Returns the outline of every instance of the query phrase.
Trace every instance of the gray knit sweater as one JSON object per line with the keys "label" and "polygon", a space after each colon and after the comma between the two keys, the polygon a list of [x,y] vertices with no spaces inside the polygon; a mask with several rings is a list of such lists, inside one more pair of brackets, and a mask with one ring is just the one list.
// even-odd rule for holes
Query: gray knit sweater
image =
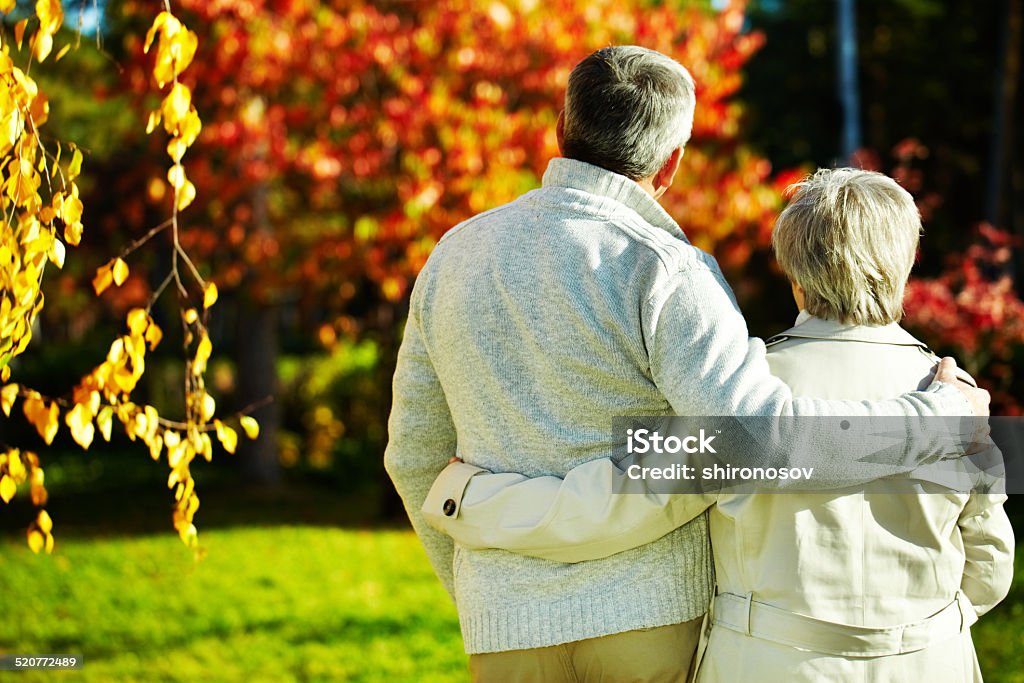
{"label": "gray knit sweater", "polygon": [[629,179],[579,161],[552,159],[541,188],[454,227],[438,244],[416,282],[394,381],[394,399],[385,464],[440,579],[455,597],[467,653],[539,647],[631,630],[677,623],[700,616],[708,605],[714,579],[704,516],[653,543],[597,561],[565,564],[500,551],[463,549],[425,524],[419,509],[431,484],[456,449],[464,461],[497,472],[563,476],[577,464],[612,455],[612,417],[630,415],[757,415],[970,414],[965,398],[950,386],[879,404],[794,400],[788,387],[770,374],[762,341],[748,337],[745,322],[714,258],[690,245],[680,228],[655,200]]}

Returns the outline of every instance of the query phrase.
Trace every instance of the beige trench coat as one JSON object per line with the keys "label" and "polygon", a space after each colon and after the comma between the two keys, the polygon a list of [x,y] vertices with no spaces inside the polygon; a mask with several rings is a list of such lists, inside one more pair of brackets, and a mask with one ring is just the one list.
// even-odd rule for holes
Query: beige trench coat
{"label": "beige trench coat", "polygon": [[[1002,507],[1005,495],[955,494],[922,483],[922,495],[890,493],[892,486],[880,481],[861,493],[817,495],[741,495],[722,497],[709,515],[719,594],[746,596],[783,610],[848,625],[877,627],[917,622],[944,609],[959,595],[968,624],[1006,596],[1013,570],[1013,533]],[[801,314],[795,327],[768,341],[771,371],[792,386],[794,394],[822,398],[869,399],[886,398],[926,385],[936,360],[923,344],[895,324],[882,327],[847,326]],[[930,647],[898,655],[877,657],[835,657],[740,633],[732,628],[712,626],[697,680],[701,683],[741,681],[812,681],[961,683],[982,680],[968,626],[950,638],[936,634]]]}

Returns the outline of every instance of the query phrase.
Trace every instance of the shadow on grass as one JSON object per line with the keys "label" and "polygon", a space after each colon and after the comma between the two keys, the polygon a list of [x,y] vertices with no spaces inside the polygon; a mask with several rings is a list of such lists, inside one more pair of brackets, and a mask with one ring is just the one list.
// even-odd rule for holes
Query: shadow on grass
{"label": "shadow on grass", "polygon": [[[319,472],[286,470],[279,486],[261,488],[244,482],[228,456],[210,463],[198,461],[193,469],[201,505],[194,521],[201,531],[237,527],[293,525],[351,528],[409,528],[403,512],[396,517],[381,518],[383,486],[381,482],[358,486],[346,481],[342,470]],[[173,494],[166,487],[167,467],[135,451],[104,454],[58,453],[44,459],[50,498],[46,508],[55,523],[55,534],[69,538],[114,537],[172,533]],[[0,506],[0,536],[21,536],[36,514],[24,487],[7,506]],[[1006,507],[1019,537],[1024,537],[1024,496],[1011,496]]]}
{"label": "shadow on grass", "polygon": [[[75,453],[71,455],[59,455],[44,461],[50,495],[46,508],[55,524],[55,533],[60,536],[81,538],[142,535],[172,533],[173,492],[166,487],[167,467],[135,454],[99,455]],[[202,530],[249,526],[303,525],[354,528],[405,528],[409,525],[404,518],[381,519],[381,488],[378,484],[355,487],[339,483],[338,473],[296,472],[286,470],[281,483],[270,487],[252,485],[243,480],[231,463],[198,463],[192,470],[201,504],[194,522]],[[24,486],[8,505],[0,507],[0,536],[22,535],[36,514]]]}
{"label": "shadow on grass", "polygon": [[[140,658],[158,657],[173,649],[190,647],[198,640],[228,640],[241,634],[272,636],[274,641],[296,647],[308,644],[350,642],[363,646],[375,640],[399,637],[407,634],[436,630],[437,620],[382,615],[378,616],[348,614],[340,615],[328,623],[320,622],[313,629],[289,616],[246,623],[243,627],[236,624],[210,625],[204,628],[193,628],[165,638],[153,639],[151,633],[139,638],[130,633],[122,633],[103,642],[90,642],[88,650],[89,659],[94,660],[118,657],[129,651]],[[56,635],[38,640],[36,645],[47,652],[70,652],[82,650],[81,637],[63,637]]]}

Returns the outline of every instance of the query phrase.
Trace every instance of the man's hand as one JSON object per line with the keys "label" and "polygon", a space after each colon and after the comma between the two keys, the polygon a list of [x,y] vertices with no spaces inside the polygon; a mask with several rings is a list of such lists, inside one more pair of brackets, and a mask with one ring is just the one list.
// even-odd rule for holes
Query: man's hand
{"label": "man's hand", "polygon": [[990,438],[990,426],[988,420],[990,413],[990,395],[988,391],[974,386],[959,377],[956,362],[952,357],[944,357],[939,362],[933,382],[943,382],[953,385],[963,393],[971,406],[973,413],[973,418],[967,418],[968,424],[961,424],[965,455],[972,456],[988,451],[993,445]]}
{"label": "man's hand", "polygon": [[947,383],[953,385],[963,393],[971,405],[974,416],[979,417],[988,417],[990,413],[990,395],[988,391],[971,385],[957,377],[957,366],[955,360],[950,357],[943,357],[939,363],[933,381]]}

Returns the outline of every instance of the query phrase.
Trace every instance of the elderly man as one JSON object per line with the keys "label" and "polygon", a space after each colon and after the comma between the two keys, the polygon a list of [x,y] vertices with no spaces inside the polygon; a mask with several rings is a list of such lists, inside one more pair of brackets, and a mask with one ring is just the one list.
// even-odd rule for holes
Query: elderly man
{"label": "elderly man", "polygon": [[612,455],[611,418],[623,415],[914,415],[987,414],[988,394],[957,382],[950,363],[940,369],[930,390],[876,403],[799,399],[769,371],[763,341],[752,339],[714,258],[690,245],[681,229],[656,201],[671,184],[689,137],[695,104],[693,80],[682,66],[662,54],[639,47],[607,47],[587,57],[572,72],[557,130],[562,157],[551,160],[539,189],[454,227],[439,242],[416,282],[397,366],[385,464],[439,577],[455,599],[474,681],[672,681],[686,674],[712,590],[712,569],[705,516],[644,546],[597,561],[568,565],[497,550],[467,550],[427,526],[420,508],[432,483],[456,448],[466,462],[491,470],[562,476],[575,466]]}

